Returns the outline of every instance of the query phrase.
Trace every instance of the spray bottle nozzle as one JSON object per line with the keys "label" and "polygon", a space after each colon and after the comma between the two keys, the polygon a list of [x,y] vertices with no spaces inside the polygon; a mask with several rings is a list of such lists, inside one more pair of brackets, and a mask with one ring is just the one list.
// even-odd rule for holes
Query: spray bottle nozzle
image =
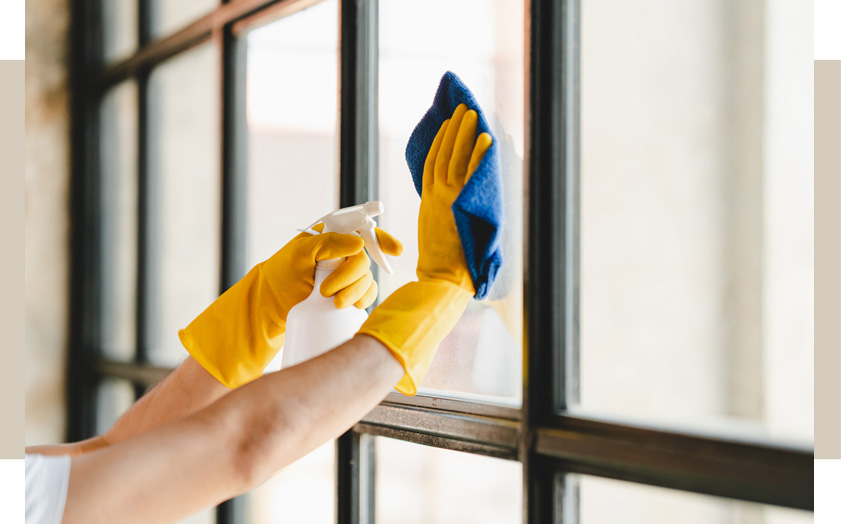
{"label": "spray bottle nozzle", "polygon": [[381,249],[375,233],[376,223],[372,218],[383,214],[384,210],[382,202],[378,201],[369,201],[364,204],[341,209],[328,214],[318,219],[306,229],[309,230],[318,223],[324,223],[323,233],[332,232],[351,234],[358,232],[363,239],[366,250],[375,263],[388,274],[392,274],[393,270]]}
{"label": "spray bottle nozzle", "polygon": [[384,207],[381,201],[369,201],[362,205],[365,214],[369,217],[375,217],[384,214]]}

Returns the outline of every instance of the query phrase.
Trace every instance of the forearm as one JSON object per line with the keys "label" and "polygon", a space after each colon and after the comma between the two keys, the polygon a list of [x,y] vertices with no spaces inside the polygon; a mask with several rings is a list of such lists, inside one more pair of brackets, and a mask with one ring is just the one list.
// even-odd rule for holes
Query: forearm
{"label": "forearm", "polygon": [[231,391],[220,383],[192,358],[188,357],[185,361],[133,405],[102,437],[105,444],[110,445],[190,415],[214,402]]}
{"label": "forearm", "polygon": [[253,437],[248,439],[249,452],[244,455],[255,484],[260,482],[325,442],[342,434],[378,404],[394,386],[404,373],[403,369],[384,345],[374,338],[358,335],[345,344],[312,360],[286,370],[272,374],[250,384],[219,402],[229,408],[238,410],[243,418],[243,423]]}
{"label": "forearm", "polygon": [[27,454],[56,455],[78,455],[90,452],[164,425],[172,421],[188,416],[205,407],[231,391],[221,384],[198,364],[193,358],[191,356],[132,406],[105,434],[78,442],[50,445],[31,446],[26,448]]}
{"label": "forearm", "polygon": [[53,455],[77,455],[89,452],[107,446],[107,443],[100,435],[86,440],[77,442],[52,445],[42,445],[26,447],[25,452],[28,454]]}
{"label": "forearm", "polygon": [[340,435],[378,403],[403,374],[402,368],[383,345],[370,337],[358,336],[338,348],[312,360],[282,371],[265,376],[232,392],[210,406],[188,417],[101,450],[74,458],[64,522],[155,522],[175,520],[247,490],[324,442]]}

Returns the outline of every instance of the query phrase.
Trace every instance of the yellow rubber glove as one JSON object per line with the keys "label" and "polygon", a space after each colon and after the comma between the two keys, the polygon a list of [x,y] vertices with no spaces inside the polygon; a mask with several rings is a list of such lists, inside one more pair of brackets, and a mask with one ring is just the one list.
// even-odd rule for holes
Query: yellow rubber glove
{"label": "yellow rubber glove", "polygon": [[[320,290],[323,296],[334,296],[334,303],[341,308],[351,305],[363,309],[375,302],[377,287],[369,269],[370,263],[363,249],[363,241],[359,236],[335,233],[318,234],[301,233],[270,258],[251,269],[248,274],[223,294],[185,328],[179,331],[181,342],[194,359],[223,384],[232,389],[259,377],[283,345],[287,314],[291,308],[308,297],[313,290],[316,261],[344,257],[348,257],[323,283]],[[384,254],[399,255],[403,248],[399,241],[377,227],[377,237]],[[314,229],[321,231],[323,224]]]}
{"label": "yellow rubber glove", "polygon": [[469,178],[492,143],[491,135],[484,133],[476,138],[478,114],[461,103],[456,109],[451,118],[443,123],[435,138],[425,161],[422,185],[422,197],[418,222],[419,257],[417,269],[418,281],[409,283],[398,289],[371,313],[359,332],[376,338],[388,348],[404,368],[405,374],[395,389],[407,395],[414,395],[429,367],[440,343],[458,321],[475,291],[465,259],[451,207]]}

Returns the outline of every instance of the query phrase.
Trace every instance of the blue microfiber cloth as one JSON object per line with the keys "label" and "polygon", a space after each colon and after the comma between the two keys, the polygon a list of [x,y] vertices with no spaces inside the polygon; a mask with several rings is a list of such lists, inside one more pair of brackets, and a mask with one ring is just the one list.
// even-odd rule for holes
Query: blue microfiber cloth
{"label": "blue microfiber cloth", "polygon": [[[499,151],[497,140],[495,136],[491,146],[453,204],[452,209],[466,259],[476,291],[475,298],[482,299],[486,297],[494,283],[503,261],[500,242],[503,213]],[[417,192],[421,196],[423,171],[426,156],[438,131],[445,120],[451,117],[456,107],[462,103],[478,113],[477,133],[487,132],[493,136],[484,114],[472,93],[454,73],[448,71],[442,77],[432,105],[413,131],[406,148],[406,158]]]}

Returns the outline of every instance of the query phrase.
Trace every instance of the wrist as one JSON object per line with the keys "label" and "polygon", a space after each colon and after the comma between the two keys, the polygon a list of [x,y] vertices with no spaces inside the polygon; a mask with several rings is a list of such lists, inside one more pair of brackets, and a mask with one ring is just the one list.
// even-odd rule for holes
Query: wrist
{"label": "wrist", "polygon": [[433,279],[424,279],[416,282],[410,282],[397,290],[374,310],[358,332],[373,337],[385,345],[405,370],[405,375],[396,387],[400,392],[413,396],[430,365],[440,343],[458,322],[472,296],[471,292],[447,280]]}

